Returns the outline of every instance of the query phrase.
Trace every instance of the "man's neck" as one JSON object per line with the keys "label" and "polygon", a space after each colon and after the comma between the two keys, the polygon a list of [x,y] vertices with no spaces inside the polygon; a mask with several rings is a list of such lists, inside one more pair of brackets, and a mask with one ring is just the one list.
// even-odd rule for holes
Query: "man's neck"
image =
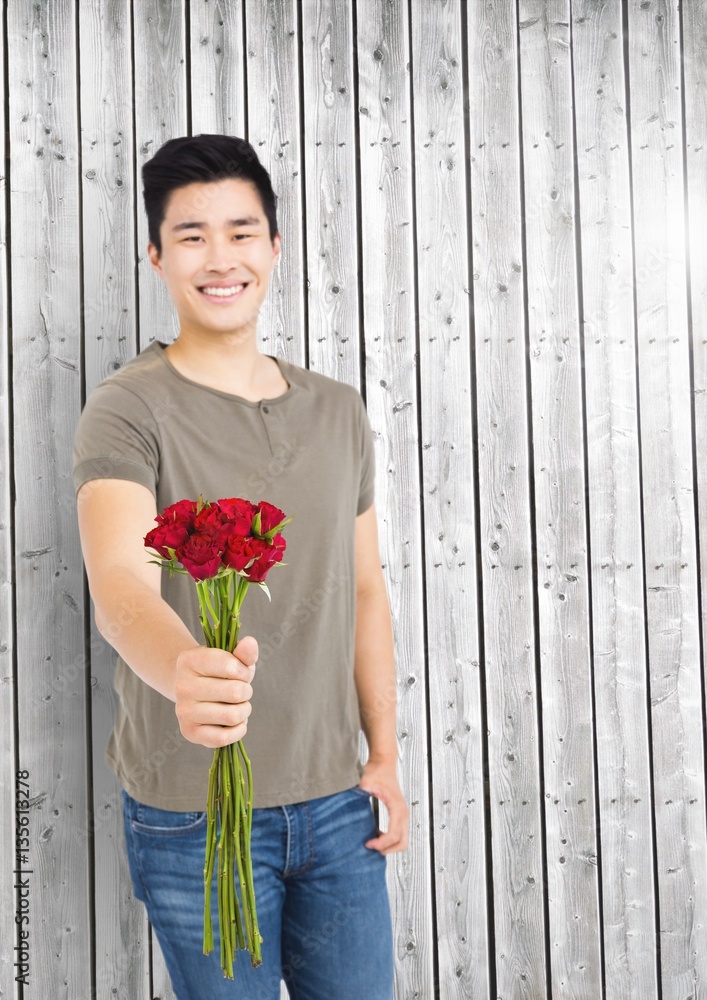
{"label": "man's neck", "polygon": [[251,400],[258,401],[271,390],[279,373],[273,371],[273,362],[257,350],[255,330],[245,338],[237,335],[214,335],[200,336],[192,332],[186,334],[183,330],[177,339],[166,348],[167,357],[176,370],[187,378],[200,384]]}

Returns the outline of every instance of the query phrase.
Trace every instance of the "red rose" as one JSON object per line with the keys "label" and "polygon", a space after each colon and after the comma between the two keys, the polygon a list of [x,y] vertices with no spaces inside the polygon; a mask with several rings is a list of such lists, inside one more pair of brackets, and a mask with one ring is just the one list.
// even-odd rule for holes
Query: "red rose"
{"label": "red rose", "polygon": [[162,557],[166,559],[171,558],[168,548],[175,549],[185,543],[190,535],[184,523],[174,522],[162,524],[148,532],[144,539],[145,546],[154,550]]}
{"label": "red rose", "polygon": [[258,554],[255,545],[256,540],[249,536],[234,534],[228,539],[223,556],[223,561],[224,565],[239,572],[245,569]]}
{"label": "red rose", "polygon": [[261,501],[256,508],[260,514],[260,535],[265,535],[270,531],[279,527],[286,518],[284,512],[275,506],[265,501]]}
{"label": "red rose", "polygon": [[250,534],[251,530],[252,521],[258,509],[254,504],[247,500],[240,498],[225,498],[217,501],[215,505],[224,513],[231,522],[233,526],[233,530],[236,534],[245,535]]}
{"label": "red rose", "polygon": [[176,550],[176,557],[191,576],[198,581],[207,579],[216,575],[221,565],[221,547],[209,537],[204,535],[192,534],[181,547]]}
{"label": "red rose", "polygon": [[225,548],[227,542],[233,531],[233,524],[226,514],[217,506],[213,504],[202,509],[195,517],[193,529],[195,533],[208,537],[218,544],[221,549]]}
{"label": "red rose", "polygon": [[251,539],[257,558],[247,572],[247,578],[251,581],[256,583],[264,581],[267,574],[274,564],[281,561],[286,547],[285,541],[282,535],[276,533],[271,542],[264,539]]}
{"label": "red rose", "polygon": [[183,524],[187,529],[191,529],[197,512],[197,502],[189,500],[180,500],[174,504],[165,508],[161,515],[158,515],[155,520],[161,525],[176,523]]}
{"label": "red rose", "polygon": [[273,537],[270,543],[270,549],[273,554],[272,558],[274,562],[279,562],[284,554],[286,547],[286,542],[282,534],[276,533]]}

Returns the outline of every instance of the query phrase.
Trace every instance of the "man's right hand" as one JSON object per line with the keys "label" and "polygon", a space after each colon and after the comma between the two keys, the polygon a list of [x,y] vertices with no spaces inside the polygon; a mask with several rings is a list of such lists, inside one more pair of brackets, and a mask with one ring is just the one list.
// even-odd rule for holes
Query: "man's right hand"
{"label": "man's right hand", "polygon": [[243,739],[247,729],[247,721],[252,709],[250,701],[253,691],[251,685],[258,653],[257,641],[251,636],[245,636],[239,641],[232,654],[223,650],[198,646],[185,650],[177,656],[175,685],[176,701],[175,709],[182,735],[190,742],[213,748],[225,746]]}

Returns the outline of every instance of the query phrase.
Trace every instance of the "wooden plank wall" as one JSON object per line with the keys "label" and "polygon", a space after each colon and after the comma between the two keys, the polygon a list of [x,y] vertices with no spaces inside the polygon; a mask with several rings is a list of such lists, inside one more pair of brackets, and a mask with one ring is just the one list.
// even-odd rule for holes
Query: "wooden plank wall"
{"label": "wooden plank wall", "polygon": [[[0,184],[0,336],[2,344],[0,351],[0,760],[0,856],[5,874],[0,889],[1,934],[6,943],[0,952],[0,996],[12,996],[15,971],[13,965],[15,958],[10,942],[14,945],[13,927],[15,903],[14,880],[8,877],[15,867],[15,821],[13,775],[15,771],[15,715],[16,689],[12,658],[14,626],[13,618],[12,521],[10,425],[11,404],[9,379],[7,217],[6,138],[7,121],[6,105],[3,101],[1,134],[2,165]],[[7,55],[4,36],[0,44],[0,59],[3,81]]]}
{"label": "wooden plank wall", "polygon": [[[102,760],[114,710],[111,650],[95,631],[81,565],[70,465],[72,433],[86,393],[153,339],[170,340],[177,331],[171,304],[148,262],[139,168],[171,136],[212,132],[247,135],[273,176],[284,249],[262,317],[261,349],[360,387],[374,428],[381,554],[393,612],[398,670],[400,774],[411,809],[410,850],[387,859],[394,923],[396,998],[428,1000],[707,1000],[707,820],[705,804],[705,578],[707,574],[707,74],[707,3],[697,0],[433,0],[50,0],[35,4],[4,3],[0,53],[4,155],[0,181],[0,743],[2,751],[0,999],[174,1000],[164,963],[127,876],[118,788]],[[30,772],[29,986],[15,982],[15,773]]]}

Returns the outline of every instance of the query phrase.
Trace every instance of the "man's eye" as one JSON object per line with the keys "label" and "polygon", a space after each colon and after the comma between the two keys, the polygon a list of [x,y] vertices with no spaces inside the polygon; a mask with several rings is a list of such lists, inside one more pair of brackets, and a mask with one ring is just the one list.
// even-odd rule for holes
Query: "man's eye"
{"label": "man's eye", "polygon": [[[237,234],[234,234],[233,239],[240,241],[249,239],[253,238],[254,234],[248,233],[241,233]],[[183,242],[188,242],[192,241],[201,240],[203,237],[196,235],[192,236],[184,237]]]}

